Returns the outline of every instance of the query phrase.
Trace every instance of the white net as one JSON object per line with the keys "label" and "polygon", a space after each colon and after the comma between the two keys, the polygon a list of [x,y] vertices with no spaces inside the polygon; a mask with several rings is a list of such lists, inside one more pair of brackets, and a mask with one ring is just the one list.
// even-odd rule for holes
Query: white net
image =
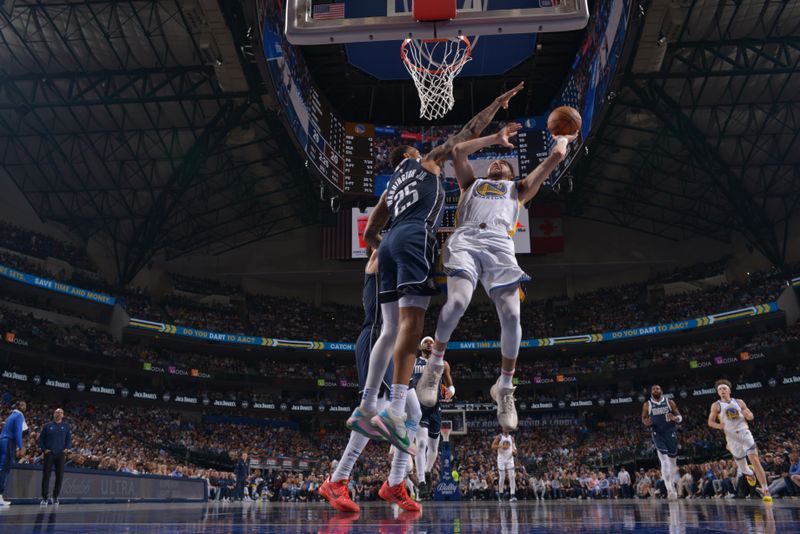
{"label": "white net", "polygon": [[420,98],[420,117],[432,120],[440,118],[452,109],[454,104],[453,85],[454,78],[459,74],[466,63],[471,60],[471,45],[469,39],[463,36],[455,39],[428,39],[420,40],[406,39],[401,48],[401,55],[405,66],[412,77]]}

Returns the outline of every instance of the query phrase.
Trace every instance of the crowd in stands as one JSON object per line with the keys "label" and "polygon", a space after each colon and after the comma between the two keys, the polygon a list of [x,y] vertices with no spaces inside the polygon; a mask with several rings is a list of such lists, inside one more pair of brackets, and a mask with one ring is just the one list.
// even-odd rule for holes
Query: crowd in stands
{"label": "crowd in stands", "polygon": [[[515,432],[517,497],[532,499],[602,499],[627,497],[646,498],[666,497],[665,488],[659,470],[654,468],[656,455],[649,433],[640,422],[637,408],[630,416],[602,419],[589,416],[566,415],[521,420],[519,430]],[[682,498],[700,498],[745,496],[748,492],[737,479],[735,466],[724,449],[724,438],[721,432],[710,429],[706,424],[708,405],[699,404],[684,412],[686,418],[679,430],[681,445],[680,480],[676,482]],[[787,478],[791,464],[799,469],[800,440],[792,423],[800,411],[797,407],[798,396],[787,398],[775,397],[747,399],[757,418],[751,424],[774,495],[800,496],[800,488]],[[468,419],[468,435],[451,437],[454,470],[459,474],[461,492],[466,499],[498,499],[496,460],[490,446],[498,429],[494,417],[472,417]],[[373,501],[389,467],[387,447],[370,444],[362,455],[350,483],[350,492],[355,500]],[[320,451],[341,451],[347,443],[347,433],[336,430],[321,437]],[[620,485],[619,472],[629,468],[630,486]],[[335,454],[325,456],[323,452],[322,460],[334,460]]]}
{"label": "crowd in stands", "polygon": [[[363,317],[361,307],[327,303],[318,307],[310,303],[288,298],[240,294],[245,300],[236,300],[234,304],[211,304],[203,297],[209,295],[231,296],[241,292],[236,286],[217,280],[170,273],[174,288],[185,293],[170,293],[156,303],[144,290],[130,287],[121,293],[94,274],[78,270],[70,275],[47,272],[44,267],[26,256],[0,249],[0,263],[30,274],[54,278],[84,288],[118,295],[132,317],[168,321],[175,324],[221,332],[290,339],[321,341],[353,341],[357,336]],[[692,318],[775,300],[784,286],[784,276],[772,269],[751,273],[745,281],[729,281],[691,292],[658,296],[652,286],[675,281],[690,281],[723,274],[727,259],[681,267],[668,274],[656,274],[647,282],[602,289],[573,297],[524,302],[522,308],[523,338],[570,335],[609,331]],[[5,242],[5,249],[41,258],[51,255],[68,261],[74,266],[86,268],[89,260],[83,250],[48,237],[0,221],[0,242]],[[452,339],[467,340],[497,339],[499,334],[496,313],[491,304],[475,302],[460,322]],[[427,316],[426,331],[433,332],[441,304],[432,306]],[[449,130],[427,132],[425,139],[446,136]],[[789,272],[798,272],[798,265],[788,265]]]}
{"label": "crowd in stands", "polygon": [[[663,387],[677,390],[693,387],[699,379],[690,377],[692,361],[709,362],[714,358],[728,358],[738,362],[743,352],[756,353],[766,348],[800,340],[800,326],[786,330],[779,328],[745,337],[720,339],[686,345],[650,346],[630,352],[606,354],[575,354],[535,358],[522,354],[515,375],[525,387],[518,398],[531,402],[551,402],[559,399],[610,397],[625,395],[637,396],[642,390],[637,380],[644,375],[643,370],[663,376]],[[357,380],[356,369],[349,359],[320,358],[313,364],[297,359],[276,359],[245,353],[241,355],[209,354],[196,351],[117,342],[101,329],[55,323],[38,315],[3,306],[0,301],[0,329],[27,340],[38,339],[51,346],[50,354],[59,354],[59,348],[71,351],[75,350],[105,361],[115,360],[130,367],[145,363],[188,370],[197,368],[204,373],[203,377],[232,378],[236,376],[304,379],[336,384],[353,385]],[[497,361],[493,358],[457,358],[458,353],[450,353],[453,376],[460,385],[467,380],[491,381],[497,377]],[[780,360],[766,359],[754,373],[754,379],[767,380],[792,371],[789,367],[775,367]],[[352,390],[326,391],[324,396],[332,402],[352,403]],[[615,381],[613,387],[593,385],[598,379],[625,376],[626,380]],[[545,386],[559,376],[568,388],[556,391]],[[469,399],[478,402],[492,402],[485,394]],[[201,389],[208,384],[196,384]],[[321,402],[318,397],[310,402]]]}
{"label": "crowd in stands", "polygon": [[90,271],[96,271],[96,268],[86,252],[85,249],[71,245],[55,238],[25,229],[4,221],[0,221],[0,242],[3,248],[17,251],[27,255],[43,259],[51,257],[65,261],[74,267]]}
{"label": "crowd in stands", "polygon": [[198,302],[186,297],[175,295],[170,295],[161,302],[169,320],[174,324],[220,332],[244,334],[246,329],[242,323],[240,311],[232,304],[210,304]]}
{"label": "crowd in stands", "polygon": [[13,252],[4,251],[0,248],[0,264],[25,273],[45,278],[52,279],[67,283],[74,286],[94,291],[112,294],[115,293],[111,285],[102,280],[98,275],[92,272],[74,270],[70,276],[64,268],[54,273],[46,269],[43,263],[35,261],[23,255]]}
{"label": "crowd in stands", "polygon": [[[784,286],[781,276],[770,273],[759,276],[754,274],[747,282],[734,281],[692,292],[664,296],[658,300],[648,299],[648,283],[634,284],[604,289],[579,295],[572,299],[523,302],[521,320],[524,338],[570,335],[610,331],[682,320],[774,301]],[[168,317],[177,324],[217,331],[290,339],[321,341],[352,341],[357,337],[364,314],[360,307],[326,303],[320,307],[295,299],[249,295],[245,305],[210,305],[184,297],[169,296],[164,301]],[[496,312],[491,304],[475,302],[461,320],[452,338],[459,340],[475,340],[498,339],[499,333]],[[441,304],[434,304],[426,315],[426,332],[434,331]],[[142,309],[133,309],[130,314],[142,318]]]}
{"label": "crowd in stands", "polygon": [[[67,456],[71,465],[99,469],[178,476],[201,476],[213,481],[217,498],[232,498],[232,479],[229,473],[231,457],[245,451],[255,458],[276,457],[305,458],[311,460],[312,475],[289,474],[276,470],[254,470],[247,484],[246,496],[284,500],[317,499],[313,492],[347,443],[347,432],[338,426],[320,425],[314,431],[289,425],[264,426],[254,421],[247,423],[216,422],[195,414],[159,409],[142,410],[131,405],[71,401],[64,407],[73,430],[73,447]],[[648,467],[656,456],[648,433],[639,420],[639,404],[633,402],[626,416],[601,412],[541,414],[522,418],[515,438],[518,449],[518,497],[537,498],[611,498],[625,495],[616,479],[619,465]],[[735,495],[740,490],[727,463],[718,459],[725,457],[722,434],[706,426],[707,410],[713,396],[698,399],[676,399],[685,417],[679,431],[683,457],[696,459],[692,465],[683,465],[683,496],[704,497]],[[799,447],[795,422],[800,414],[797,394],[782,396],[770,395],[765,391],[742,394],[757,417],[751,425],[772,481],[779,485],[789,455]],[[469,415],[467,436],[454,436],[454,465],[461,474],[462,490],[468,498],[496,498],[494,458],[489,445],[497,429],[494,415]],[[352,482],[353,494],[363,500],[373,500],[389,466],[386,447],[372,444],[366,449]],[[40,463],[42,453],[36,449],[37,433],[57,405],[29,398],[27,450],[22,462]],[[660,496],[658,471],[652,469],[634,474],[633,494],[643,497]],[[5,405],[24,394],[11,390],[2,397]],[[791,495],[795,487],[784,483],[783,492]]]}
{"label": "crowd in stands", "polygon": [[174,289],[191,293],[203,295],[233,295],[239,293],[240,289],[233,285],[224,282],[218,279],[204,278],[194,277],[177,273],[170,273],[170,277],[172,281]]}

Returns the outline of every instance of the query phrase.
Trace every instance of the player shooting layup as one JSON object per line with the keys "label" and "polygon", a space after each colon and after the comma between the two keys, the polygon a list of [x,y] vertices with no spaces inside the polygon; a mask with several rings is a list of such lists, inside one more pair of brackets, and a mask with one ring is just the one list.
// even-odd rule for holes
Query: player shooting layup
{"label": "player shooting layup", "polygon": [[[422,335],[425,311],[435,289],[432,280],[436,247],[435,235],[441,223],[444,203],[441,168],[457,143],[478,137],[501,107],[507,108],[510,99],[524,87],[522,83],[504,94],[477,115],[458,133],[423,157],[414,147],[402,146],[392,151],[390,158],[395,169],[385,192],[370,215],[364,234],[366,243],[379,252],[380,294],[383,328],[370,356],[369,370],[361,404],[348,420],[348,428],[361,427],[370,424],[400,451],[380,495],[394,502],[408,499],[403,482],[409,455],[415,453],[412,443],[420,415],[418,402],[413,417],[406,418],[406,400],[418,343]],[[392,357],[394,348],[394,369],[390,406],[377,414],[377,400],[381,379]],[[379,234],[390,220],[391,224],[385,238]]]}
{"label": "player shooting layup", "polygon": [[444,262],[447,277],[448,298],[438,320],[433,351],[417,389],[418,399],[423,406],[432,406],[438,399],[437,385],[442,373],[446,345],[468,305],[479,280],[495,305],[501,327],[501,375],[489,392],[497,405],[498,420],[502,428],[513,430],[519,425],[513,394],[515,389],[512,382],[521,339],[519,283],[530,278],[518,267],[512,236],[515,230],[520,207],[535,196],[544,182],[566,155],[568,144],[577,136],[558,136],[552,153],[524,179],[514,182],[514,170],[506,160],[496,160],[490,164],[488,179],[477,179],[467,157],[473,153],[490,145],[513,146],[509,140],[522,126],[513,122],[496,134],[460,143],[453,150],[455,170],[461,193],[458,209],[457,228],[447,241]]}

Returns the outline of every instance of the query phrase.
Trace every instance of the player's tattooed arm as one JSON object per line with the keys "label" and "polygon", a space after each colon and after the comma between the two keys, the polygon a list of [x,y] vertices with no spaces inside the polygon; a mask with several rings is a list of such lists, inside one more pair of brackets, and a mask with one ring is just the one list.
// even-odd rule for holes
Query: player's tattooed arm
{"label": "player's tattooed arm", "polygon": [[499,449],[500,435],[497,435],[494,440],[491,446],[492,450],[497,450]]}
{"label": "player's tattooed arm", "polygon": [[566,156],[568,144],[577,138],[577,134],[570,136],[557,136],[555,145],[551,153],[525,178],[516,183],[519,193],[519,201],[524,204],[528,202],[535,197],[541,186]]}
{"label": "player's tattooed arm", "polygon": [[651,426],[652,422],[651,418],[650,417],[648,408],[649,404],[647,401],[643,403],[642,409],[642,413],[641,417],[642,423],[646,426]]}
{"label": "player's tattooed arm", "polygon": [[454,147],[452,152],[456,177],[460,188],[464,192],[476,179],[472,166],[468,160],[468,156],[484,148],[495,145],[499,145],[508,148],[514,147],[510,140],[523,127],[517,123],[510,123],[495,134],[466,141],[458,144]]}
{"label": "player's tattooed arm", "polygon": [[714,402],[711,407],[707,422],[708,426],[712,428],[719,429],[724,429],[723,425],[719,421],[720,410],[718,402]]}
{"label": "player's tattooed arm", "polygon": [[364,231],[364,239],[368,246],[374,250],[377,250],[382,239],[380,233],[389,221],[391,213],[386,202],[386,192],[384,192],[378,203],[372,211],[369,216],[366,227]]}
{"label": "player's tattooed arm", "polygon": [[524,82],[520,82],[517,86],[496,98],[489,106],[477,114],[466,124],[462,130],[450,137],[442,144],[436,147],[427,154],[423,162],[430,161],[436,165],[440,165],[446,161],[450,155],[453,148],[459,143],[478,137],[493,119],[498,110],[501,108],[507,109],[511,98],[524,88]]}
{"label": "player's tattooed arm", "polygon": [[747,406],[743,400],[739,399],[737,399],[737,403],[738,402],[742,412],[742,414],[747,421],[751,421],[755,418],[752,412]]}

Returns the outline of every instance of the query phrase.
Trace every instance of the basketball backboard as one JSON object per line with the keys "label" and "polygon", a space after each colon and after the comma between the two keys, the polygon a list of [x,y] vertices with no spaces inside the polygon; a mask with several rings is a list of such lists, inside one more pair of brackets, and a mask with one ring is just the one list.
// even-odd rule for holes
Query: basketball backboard
{"label": "basketball backboard", "polygon": [[413,20],[411,0],[287,0],[285,35],[289,42],[296,45],[367,42],[406,39],[455,38],[459,36],[526,34],[577,30],[585,27],[589,17],[587,0],[457,0],[457,17],[453,20],[431,23],[421,23]]}

